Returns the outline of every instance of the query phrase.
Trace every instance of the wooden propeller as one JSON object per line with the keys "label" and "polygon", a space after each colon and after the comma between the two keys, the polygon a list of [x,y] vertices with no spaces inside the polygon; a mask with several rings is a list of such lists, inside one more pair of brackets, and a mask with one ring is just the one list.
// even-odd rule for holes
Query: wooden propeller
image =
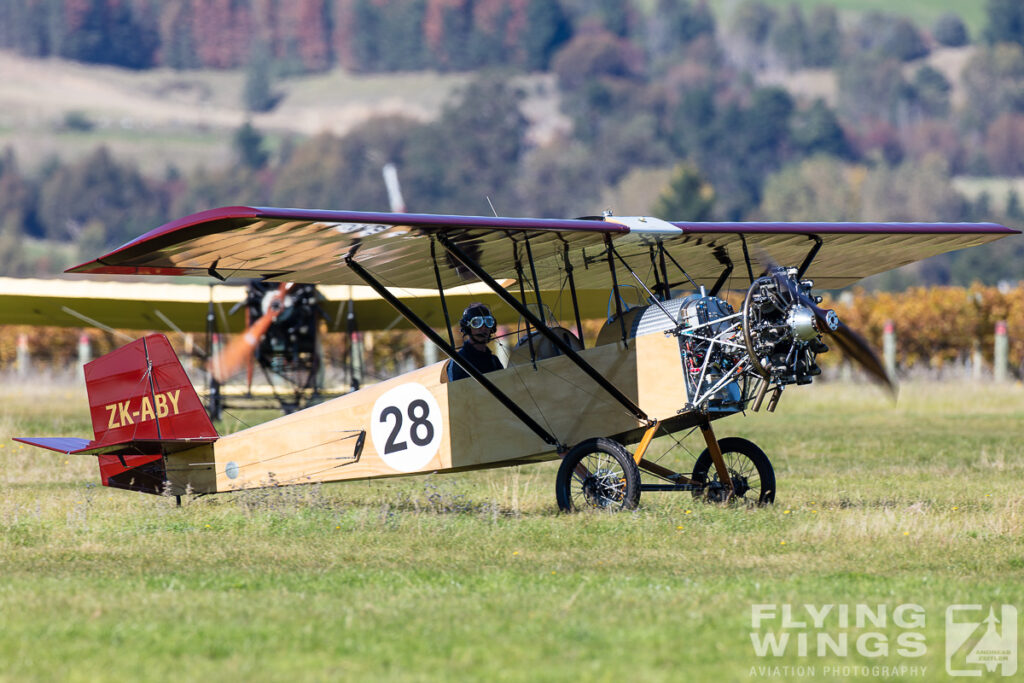
{"label": "wooden propeller", "polygon": [[883,364],[866,340],[858,333],[843,323],[833,311],[820,308],[815,301],[802,292],[782,268],[774,267],[768,270],[780,289],[785,289],[793,300],[813,311],[818,331],[834,340],[844,354],[857,363],[867,373],[869,377],[886,388],[894,397],[897,393],[897,387],[884,368]]}

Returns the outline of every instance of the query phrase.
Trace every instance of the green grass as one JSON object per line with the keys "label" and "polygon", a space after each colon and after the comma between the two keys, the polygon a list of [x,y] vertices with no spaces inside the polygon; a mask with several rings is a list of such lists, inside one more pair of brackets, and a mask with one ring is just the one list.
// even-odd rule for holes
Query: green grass
{"label": "green grass", "polygon": [[[787,392],[776,415],[759,414],[715,423],[719,436],[742,435],[759,443],[774,461],[779,482],[778,503],[767,510],[711,506],[678,494],[645,494],[636,513],[557,515],[553,492],[554,464],[465,474],[253,491],[187,500],[179,510],[171,500],[98,487],[94,462],[16,446],[9,435],[88,435],[83,390],[9,386],[0,407],[0,680],[167,680],[208,678],[259,680],[752,680],[753,666],[817,666],[816,681],[844,677],[823,674],[824,665],[926,665],[928,676],[895,676],[893,680],[936,680],[944,675],[944,610],[950,602],[1024,604],[1024,545],[1021,444],[1024,439],[1024,388],[929,384],[907,386],[895,407],[872,388],[825,384]],[[757,658],[751,646],[751,606],[756,603],[922,605],[927,652],[920,658],[850,656]],[[901,630],[892,626],[848,630],[853,636],[874,629],[894,640]]]}
{"label": "green grass", "polygon": [[[948,12],[954,12],[960,16],[968,28],[971,39],[975,41],[980,39],[983,30],[987,23],[986,4],[983,0],[962,0],[958,2],[947,0],[763,0],[764,3],[782,10],[792,4],[800,5],[808,16],[816,5],[832,5],[845,14],[861,14],[870,11],[877,11],[909,17],[922,28],[930,30],[938,17]],[[733,0],[710,0],[710,4],[718,16],[728,23],[730,15],[740,3]]]}
{"label": "green grass", "polygon": [[1024,196],[1024,177],[994,177],[958,176],[953,179],[954,188],[974,202],[984,193],[988,194],[991,207],[997,211],[1002,211],[1006,207],[1011,192],[1015,192],[1020,202]]}

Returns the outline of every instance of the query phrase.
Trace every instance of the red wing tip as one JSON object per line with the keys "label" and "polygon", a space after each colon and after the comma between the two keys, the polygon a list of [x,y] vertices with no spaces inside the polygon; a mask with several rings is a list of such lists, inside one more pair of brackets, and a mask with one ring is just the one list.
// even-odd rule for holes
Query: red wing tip
{"label": "red wing tip", "polygon": [[119,266],[105,265],[98,260],[94,260],[66,270],[65,273],[120,275],[172,275],[176,276],[189,274],[189,270],[184,268],[172,267]]}
{"label": "red wing tip", "polygon": [[76,266],[65,271],[71,273],[112,274],[173,275],[187,274],[184,268],[133,268],[104,265],[101,261],[131,247],[176,230],[211,221],[240,218],[258,218],[264,210],[260,208],[248,206],[230,206],[201,211],[165,224],[141,235],[97,259]]}
{"label": "red wing tip", "polygon": [[92,260],[67,269],[63,273],[90,273],[101,272],[102,266],[98,260]]}

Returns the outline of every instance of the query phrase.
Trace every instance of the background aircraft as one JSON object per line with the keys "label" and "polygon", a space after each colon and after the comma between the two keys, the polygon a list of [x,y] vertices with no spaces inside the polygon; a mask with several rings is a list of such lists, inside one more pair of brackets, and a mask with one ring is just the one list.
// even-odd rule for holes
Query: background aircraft
{"label": "background aircraft", "polygon": [[[167,332],[177,339],[177,347],[198,360],[198,383],[205,385],[204,400],[211,415],[218,416],[224,407],[278,405],[288,412],[329,395],[358,388],[366,380],[362,337],[368,332],[412,329],[412,325],[366,285],[305,287],[284,297],[282,309],[249,344],[244,333],[270,313],[270,303],[280,287],[275,283],[246,282],[207,284],[183,284],[164,282],[141,282],[132,278],[103,281],[84,278],[46,279],[0,277],[0,325],[27,325],[102,329],[127,342],[134,338],[124,330]],[[516,326],[520,319],[502,306],[495,294],[482,285],[466,285],[446,292],[447,303],[456,313],[477,300],[491,306],[503,325]],[[345,334],[348,341],[341,368],[343,387],[325,386],[323,360],[318,351],[320,333]],[[399,293],[417,315],[439,328],[444,326],[444,312],[435,290],[403,288]],[[581,291],[580,298],[584,318],[605,318],[609,310],[608,292]],[[231,336],[243,343],[245,353],[217,361],[219,380],[204,365],[215,346],[222,350]],[[425,359],[433,361],[438,353],[434,344],[424,344]],[[253,392],[252,370],[257,366],[265,376]],[[246,369],[249,381],[244,385],[224,383],[241,378]],[[635,303],[637,299],[635,288],[622,296]]]}

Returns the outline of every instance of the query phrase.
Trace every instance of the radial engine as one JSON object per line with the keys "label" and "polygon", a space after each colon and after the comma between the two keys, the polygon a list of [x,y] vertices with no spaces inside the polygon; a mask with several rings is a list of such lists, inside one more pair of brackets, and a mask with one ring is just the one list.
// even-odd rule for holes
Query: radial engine
{"label": "radial engine", "polygon": [[686,377],[689,408],[705,405],[710,410],[741,410],[753,399],[757,410],[769,390],[773,392],[768,409],[773,409],[784,386],[791,384],[807,384],[821,372],[816,362],[817,355],[830,350],[821,337],[838,329],[839,321],[834,311],[820,309],[817,305],[822,299],[811,293],[813,281],[798,278],[796,268],[776,268],[752,283],[738,313],[726,300],[700,292],[683,298],[679,303],[676,328],[672,331],[678,338]]}

